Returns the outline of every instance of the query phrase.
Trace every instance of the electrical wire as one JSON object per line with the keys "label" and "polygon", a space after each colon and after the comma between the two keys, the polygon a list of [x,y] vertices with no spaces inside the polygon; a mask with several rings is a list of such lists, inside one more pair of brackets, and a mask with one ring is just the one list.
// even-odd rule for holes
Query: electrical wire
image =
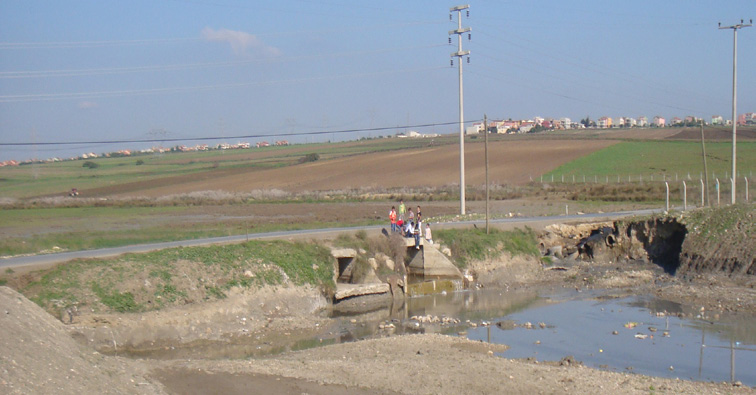
{"label": "electrical wire", "polygon": [[[396,126],[377,127],[371,128],[318,131],[279,133],[269,133],[216,137],[194,137],[172,138],[139,139],[129,140],[117,140],[54,142],[31,142],[9,143],[0,142],[0,146],[11,146],[16,147],[20,146],[81,145],[94,145],[140,143],[171,142],[188,141],[207,141],[237,139],[244,139],[272,137],[302,136],[336,134],[357,133],[371,132],[400,129],[405,128],[422,128],[453,125],[459,124],[459,120],[452,122],[445,122]],[[479,120],[470,120],[465,123],[481,121]]]}
{"label": "electrical wire", "polygon": [[181,87],[146,89],[111,91],[100,91],[65,93],[47,93],[20,95],[0,95],[0,103],[9,103],[35,101],[42,101],[72,99],[83,99],[117,97],[141,95],[169,94],[176,93],[183,93],[254,86],[260,86],[297,83],[330,80],[341,78],[371,77],[381,75],[423,72],[443,69],[447,68],[443,66],[427,68],[395,70],[367,73],[346,74],[331,76],[325,76],[306,78],[282,80],[257,81],[253,82]]}
{"label": "electrical wire", "polygon": [[347,57],[394,52],[412,51],[435,48],[445,46],[447,44],[435,44],[431,45],[409,47],[387,48],[372,50],[344,52],[318,55],[263,59],[254,59],[237,61],[219,62],[194,63],[148,66],[105,68],[26,71],[0,71],[0,79],[36,78],[51,77],[61,77],[84,76],[119,74],[158,71],[173,71],[191,69],[203,69],[208,68],[241,66],[258,63],[270,63],[304,61],[336,57]]}

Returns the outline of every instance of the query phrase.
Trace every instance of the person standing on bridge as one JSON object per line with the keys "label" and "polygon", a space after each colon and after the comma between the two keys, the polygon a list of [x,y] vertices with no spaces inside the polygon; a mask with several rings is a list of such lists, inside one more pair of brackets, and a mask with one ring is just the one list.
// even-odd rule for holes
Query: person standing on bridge
{"label": "person standing on bridge", "polygon": [[399,219],[402,219],[400,220],[405,221],[406,207],[403,201],[403,200],[404,199],[400,200],[399,210],[398,215],[399,213]]}
{"label": "person standing on bridge", "polygon": [[417,229],[418,229],[420,233],[420,237],[422,237],[423,233],[422,224],[422,220],[421,209],[419,205],[418,204],[415,218],[416,216],[416,221]]}
{"label": "person standing on bridge", "polygon": [[391,231],[396,233],[397,229],[397,215],[395,207],[396,206],[392,206],[392,207],[389,214],[389,218],[391,226]]}
{"label": "person standing on bridge", "polygon": [[420,228],[419,223],[416,223],[413,229],[413,235],[415,242],[415,246],[416,250],[420,250]]}
{"label": "person standing on bridge", "polygon": [[430,224],[426,224],[425,234],[425,238],[426,240],[429,244],[433,244],[432,235],[431,231]]}

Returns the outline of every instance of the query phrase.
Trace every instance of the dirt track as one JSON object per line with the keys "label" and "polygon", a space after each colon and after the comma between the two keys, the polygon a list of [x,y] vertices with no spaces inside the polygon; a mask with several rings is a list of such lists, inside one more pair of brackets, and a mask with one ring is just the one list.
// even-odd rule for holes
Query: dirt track
{"label": "dirt track", "polygon": [[[170,178],[130,185],[130,188],[105,189],[97,191],[97,195],[134,196],[154,197],[208,190],[221,190],[231,192],[246,192],[263,189],[277,189],[289,192],[339,190],[355,188],[398,188],[409,186],[416,188],[459,184],[459,149],[454,144],[420,149],[377,153],[348,157],[274,169],[234,169],[213,173],[213,178],[190,176]],[[610,140],[508,140],[489,143],[489,178],[492,183],[505,184],[522,184],[530,181],[530,177],[544,173],[562,164],[618,142]],[[484,145],[482,141],[467,142],[465,149],[466,184],[471,185],[484,184]]]}

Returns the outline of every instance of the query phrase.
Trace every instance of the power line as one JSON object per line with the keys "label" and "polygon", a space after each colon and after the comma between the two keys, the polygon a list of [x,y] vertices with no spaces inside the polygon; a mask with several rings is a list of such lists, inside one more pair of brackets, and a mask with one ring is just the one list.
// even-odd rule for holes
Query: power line
{"label": "power line", "polygon": [[[27,49],[55,49],[86,48],[111,47],[118,46],[139,46],[161,44],[186,43],[199,42],[206,42],[207,39],[200,37],[183,37],[179,38],[157,38],[122,40],[103,40],[81,41],[37,42],[0,42],[0,50]],[[361,25],[357,26],[315,30],[303,30],[273,33],[248,33],[257,37],[306,36],[314,34],[331,34],[358,31],[383,30],[388,28],[407,27],[425,25],[443,24],[447,22],[440,20],[425,20],[411,21],[387,25],[373,25],[367,26]]]}
{"label": "power line", "polygon": [[187,69],[193,69],[240,66],[257,63],[267,63],[308,60],[325,58],[357,56],[390,52],[411,51],[434,48],[444,46],[444,44],[433,44],[433,45],[393,48],[387,48],[371,50],[343,52],[323,55],[300,56],[296,57],[264,59],[257,59],[237,61],[199,63],[127,67],[105,68],[48,70],[4,71],[0,72],[0,79],[34,78],[83,76],[130,73],[157,71],[173,71]]}
{"label": "power line", "polygon": [[182,93],[221,89],[255,86],[306,82],[311,81],[330,80],[340,78],[351,78],[403,73],[422,72],[443,69],[446,67],[439,66],[429,68],[396,70],[368,73],[345,74],[339,75],[283,80],[260,81],[243,83],[238,83],[182,87],[144,89],[113,91],[99,91],[85,92],[63,93],[58,94],[52,93],[31,94],[23,95],[0,95],[0,103],[17,102],[42,101],[72,99],[85,99],[160,94]]}
{"label": "power line", "polygon": [[[147,139],[120,140],[84,141],[62,142],[34,142],[8,143],[0,142],[0,146],[33,146],[38,145],[42,146],[53,145],[71,145],[118,144],[141,143],[169,142],[188,141],[207,141],[220,140],[243,139],[270,137],[297,136],[332,134],[360,133],[381,131],[405,128],[423,128],[440,126],[457,125],[458,121],[447,122],[384,127],[318,131],[302,132],[280,133],[271,133],[218,137],[197,137],[175,138]],[[476,122],[476,120],[469,122]]]}

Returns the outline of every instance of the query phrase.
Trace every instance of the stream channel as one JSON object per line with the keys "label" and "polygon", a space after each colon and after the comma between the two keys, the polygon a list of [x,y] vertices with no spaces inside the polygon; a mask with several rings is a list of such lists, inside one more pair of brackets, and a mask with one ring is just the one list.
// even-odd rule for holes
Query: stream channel
{"label": "stream channel", "polygon": [[[586,366],[613,371],[701,381],[728,382],[739,381],[748,386],[756,387],[756,316],[740,314],[717,314],[710,317],[698,308],[661,300],[648,296],[616,296],[606,291],[523,291],[479,290],[430,295],[409,298],[398,306],[357,315],[333,316],[330,325],[303,333],[286,333],[274,338],[237,339],[230,344],[196,344],[189,347],[170,347],[157,351],[127,353],[134,357],[163,359],[182,358],[213,359],[238,359],[262,357],[324,345],[411,333],[441,333],[453,336],[464,336],[472,340],[505,344],[511,348],[496,355],[507,358],[525,358],[537,361],[559,361],[568,356]],[[457,319],[457,323],[421,323],[412,316],[447,317]]]}

